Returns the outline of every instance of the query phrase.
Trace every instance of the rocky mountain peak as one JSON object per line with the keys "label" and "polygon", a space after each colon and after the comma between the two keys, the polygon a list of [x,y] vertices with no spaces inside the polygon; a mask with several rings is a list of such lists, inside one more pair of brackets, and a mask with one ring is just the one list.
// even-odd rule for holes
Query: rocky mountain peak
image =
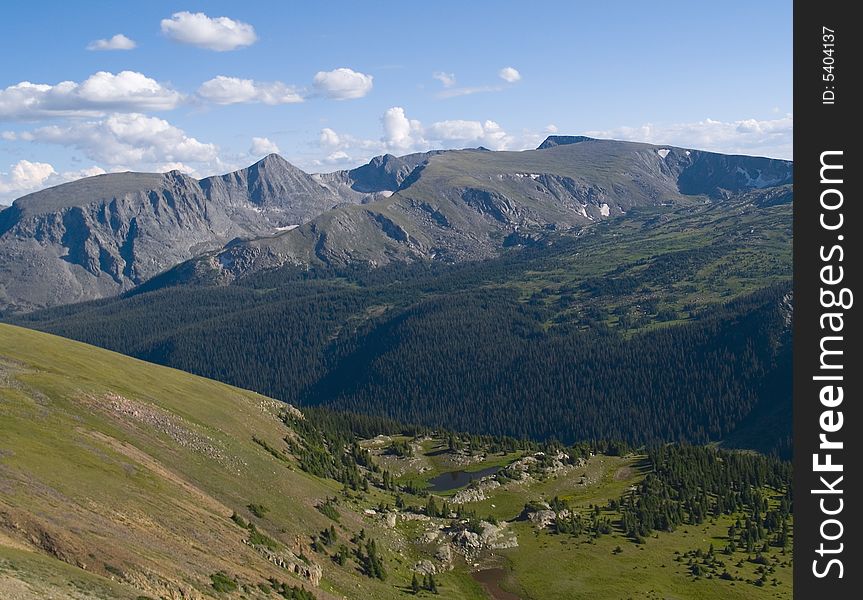
{"label": "rocky mountain peak", "polygon": [[594,141],[594,138],[583,136],[553,135],[547,137],[537,149],[540,150],[557,146],[575,144],[588,141]]}

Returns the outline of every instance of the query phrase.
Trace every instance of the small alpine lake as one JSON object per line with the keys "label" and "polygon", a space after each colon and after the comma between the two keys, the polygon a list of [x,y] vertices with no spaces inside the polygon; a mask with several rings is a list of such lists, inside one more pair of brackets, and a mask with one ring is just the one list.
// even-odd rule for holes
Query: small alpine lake
{"label": "small alpine lake", "polygon": [[467,471],[461,470],[446,472],[436,476],[429,480],[429,486],[428,490],[432,492],[443,492],[453,490],[467,485],[472,481],[481,479],[483,477],[496,473],[503,467],[500,466],[495,466],[473,471]]}

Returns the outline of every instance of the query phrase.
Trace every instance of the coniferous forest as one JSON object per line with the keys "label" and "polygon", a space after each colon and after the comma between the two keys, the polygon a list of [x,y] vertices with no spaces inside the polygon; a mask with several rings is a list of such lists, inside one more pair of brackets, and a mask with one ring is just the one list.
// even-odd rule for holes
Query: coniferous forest
{"label": "coniferous forest", "polygon": [[[170,286],[170,272],[162,282],[121,298],[56,308],[16,318],[12,321],[251,389],[302,406],[325,406],[457,430],[570,443],[589,439],[619,439],[634,444],[674,441],[701,443],[718,441],[786,456],[790,454],[790,284],[776,248],[754,249],[748,240],[730,242],[742,224],[723,218],[706,222],[703,214],[690,210],[666,227],[672,240],[657,246],[654,214],[629,215],[631,241],[621,247],[618,230],[601,224],[592,236],[555,238],[552,243],[516,249],[490,261],[456,264],[395,264],[375,269],[360,267],[301,270],[287,266],[227,286]],[[688,236],[685,249],[678,249],[680,235]]]}

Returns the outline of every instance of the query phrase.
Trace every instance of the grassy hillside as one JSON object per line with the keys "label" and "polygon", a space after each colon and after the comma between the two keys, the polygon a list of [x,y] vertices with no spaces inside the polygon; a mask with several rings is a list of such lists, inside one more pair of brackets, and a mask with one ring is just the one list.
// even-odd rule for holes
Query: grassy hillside
{"label": "grassy hillside", "polygon": [[[400,598],[395,582],[409,583],[409,572],[395,558],[396,533],[380,530],[391,575],[389,584],[363,576],[354,567],[341,568],[309,551],[310,536],[333,523],[314,506],[339,492],[341,485],[303,473],[292,458],[277,459],[252,438],[276,448],[290,431],[278,417],[286,406],[257,394],[50,335],[4,325],[0,329],[0,596],[6,598],[81,597],[115,598],[218,597],[210,576],[222,572],[237,581],[246,598],[270,597],[257,587],[271,579],[314,590],[317,598]],[[230,520],[234,511],[275,543],[274,548],[301,571],[320,564],[324,575],[319,584],[268,561],[260,548],[247,544],[253,533]],[[361,527],[372,533],[382,529],[349,509],[341,509],[340,537],[348,538]],[[464,595],[451,585],[452,597],[471,598],[470,585]],[[263,505],[260,518],[249,511],[249,505]]]}

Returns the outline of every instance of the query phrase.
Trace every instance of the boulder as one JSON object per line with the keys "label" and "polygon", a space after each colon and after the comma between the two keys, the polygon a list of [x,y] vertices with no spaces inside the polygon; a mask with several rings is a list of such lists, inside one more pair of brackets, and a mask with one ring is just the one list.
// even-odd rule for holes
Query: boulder
{"label": "boulder", "polygon": [[412,571],[424,575],[433,575],[437,574],[437,569],[435,565],[429,560],[421,560],[412,566]]}
{"label": "boulder", "polygon": [[535,512],[530,513],[529,518],[532,523],[537,527],[541,529],[547,527],[554,522],[557,515],[553,510],[540,510]]}

